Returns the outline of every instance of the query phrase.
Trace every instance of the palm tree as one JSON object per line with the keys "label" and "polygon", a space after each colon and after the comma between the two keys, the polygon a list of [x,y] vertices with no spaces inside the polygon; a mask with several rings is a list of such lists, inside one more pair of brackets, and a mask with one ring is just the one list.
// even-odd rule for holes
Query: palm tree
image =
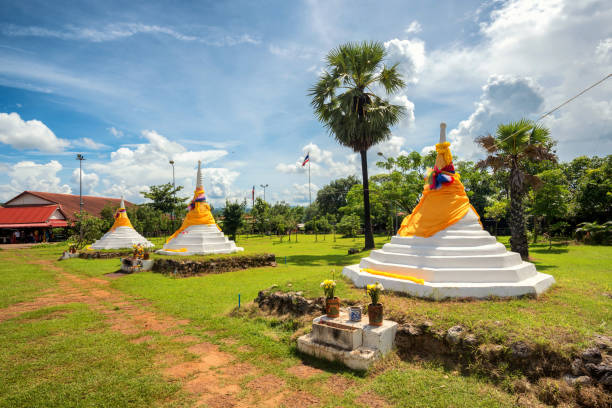
{"label": "palm tree", "polygon": [[512,122],[498,125],[495,136],[490,135],[478,137],[475,141],[487,151],[488,157],[477,164],[480,168],[490,167],[494,172],[500,170],[509,170],[510,196],[510,221],[511,237],[510,241],[512,251],[519,253],[524,260],[528,259],[529,254],[528,243],[525,228],[523,201],[528,187],[538,188],[541,183],[540,179],[528,172],[528,162],[533,161],[549,160],[556,162],[557,157],[552,149],[554,143],[549,135],[550,130],[526,119],[522,119],[517,122]]}
{"label": "palm tree", "polygon": [[367,152],[370,147],[389,138],[391,134],[390,127],[398,123],[405,113],[405,106],[395,105],[375,94],[373,89],[379,90],[389,96],[406,85],[397,69],[398,64],[388,67],[382,63],[387,51],[380,42],[364,42],[362,43],[348,43],[331,50],[326,57],[327,69],[320,77],[318,82],[309,91],[317,118],[326,126],[337,142],[360,153],[363,183],[364,217],[365,249],[374,248],[374,242],[370,214],[369,188],[367,162]]}

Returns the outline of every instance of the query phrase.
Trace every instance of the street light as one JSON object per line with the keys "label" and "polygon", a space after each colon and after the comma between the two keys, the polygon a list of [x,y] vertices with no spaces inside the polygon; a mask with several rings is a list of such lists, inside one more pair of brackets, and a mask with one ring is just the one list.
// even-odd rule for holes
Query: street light
{"label": "street light", "polygon": [[173,196],[174,200],[172,210],[172,227],[174,230],[175,224],[175,213],[174,208],[176,204],[176,195],[175,188],[176,190],[175,183],[175,168],[174,164],[175,164],[174,160],[170,160],[169,163],[172,167],[172,178],[173,192]]}
{"label": "street light", "polygon": [[266,188],[270,185],[266,184],[261,184],[260,186],[263,188],[264,192],[264,202],[266,202],[265,193]]}
{"label": "street light", "polygon": [[80,196],[79,205],[80,210],[79,213],[81,218],[80,223],[80,238],[82,242],[83,236],[83,226],[82,213],[83,209],[82,188],[82,161],[85,160],[84,156],[81,154],[77,154],[76,159],[79,160],[79,198]]}

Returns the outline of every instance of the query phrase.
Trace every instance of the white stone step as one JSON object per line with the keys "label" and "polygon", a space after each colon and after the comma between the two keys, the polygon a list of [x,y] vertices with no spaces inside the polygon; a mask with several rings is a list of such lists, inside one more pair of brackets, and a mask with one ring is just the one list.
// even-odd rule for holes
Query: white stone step
{"label": "white stone step", "polygon": [[465,267],[450,267],[440,268],[381,262],[369,257],[362,259],[359,265],[360,268],[366,268],[389,273],[397,273],[423,279],[427,282],[517,282],[521,280],[526,279],[536,273],[535,268],[533,264],[522,261],[518,264],[506,267],[489,267],[485,266]]}
{"label": "white stone step", "polygon": [[469,247],[493,244],[497,242],[495,237],[489,235],[487,236],[433,236],[428,238],[412,236],[408,237],[404,237],[394,236],[391,240],[391,244],[404,245],[437,246],[446,247]]}
{"label": "white stone step", "polygon": [[468,255],[460,253],[456,255],[437,255],[411,254],[387,252],[381,250],[371,251],[370,258],[382,263],[389,263],[407,265],[412,265],[418,267],[443,268],[447,267],[468,268],[477,267],[500,268],[512,266],[522,263],[522,261],[518,253],[506,252],[498,254],[480,254]]}
{"label": "white stone step", "polygon": [[463,256],[474,255],[486,255],[501,254],[506,252],[506,249],[504,245],[496,242],[495,244],[486,245],[471,247],[443,247],[411,245],[400,245],[388,243],[383,246],[382,251],[386,252],[407,254],[424,255],[426,256],[431,255]]}

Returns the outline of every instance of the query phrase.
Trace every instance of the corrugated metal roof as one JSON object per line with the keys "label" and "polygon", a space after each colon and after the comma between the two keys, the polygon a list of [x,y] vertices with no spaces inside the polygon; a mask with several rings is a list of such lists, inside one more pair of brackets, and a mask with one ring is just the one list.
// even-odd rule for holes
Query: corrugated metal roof
{"label": "corrugated metal roof", "polygon": [[0,207],[0,226],[3,224],[15,224],[38,223],[47,223],[51,216],[58,207],[57,205],[49,205],[45,206],[36,206],[14,207]]}
{"label": "corrugated metal roof", "polygon": [[[24,192],[13,198],[5,203],[6,208],[36,208],[34,207],[11,207],[11,201],[12,201],[25,194],[30,194],[41,198],[45,200],[59,204],[62,211],[69,220],[74,220],[74,214],[79,212],[80,208],[78,195],[63,194],[31,191],[24,191]],[[83,211],[95,216],[99,216],[103,208],[108,205],[116,207],[120,205],[121,198],[114,198],[87,196],[83,196]],[[132,202],[125,201],[126,206],[129,207],[135,206]]]}

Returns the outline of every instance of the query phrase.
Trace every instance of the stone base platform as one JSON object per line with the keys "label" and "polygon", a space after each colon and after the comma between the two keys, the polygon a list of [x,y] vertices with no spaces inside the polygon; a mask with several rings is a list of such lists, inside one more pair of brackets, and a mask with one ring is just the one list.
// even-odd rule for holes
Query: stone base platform
{"label": "stone base platform", "polygon": [[148,259],[150,260],[127,258],[120,258],[121,262],[121,271],[123,272],[130,273],[142,271],[147,271],[151,270],[154,264],[154,260]]}
{"label": "stone base platform", "polygon": [[393,345],[398,324],[384,319],[382,326],[370,326],[366,315],[360,322],[350,322],[347,312],[342,312],[338,318],[330,318],[324,315],[313,319],[313,331],[299,338],[297,344],[298,348],[301,352],[331,361],[339,361],[351,369],[360,370],[367,370],[372,363],[383,355],[391,351]]}
{"label": "stone base platform", "polygon": [[514,297],[526,295],[537,296],[549,288],[555,281],[552,275],[537,273],[525,279],[515,282],[426,282],[422,285],[406,280],[370,274],[360,270],[360,265],[356,264],[348,266],[343,269],[343,275],[352,280],[356,287],[364,287],[368,284],[379,282],[388,290],[406,293],[418,297],[439,300],[450,298],[487,298],[492,296],[503,297]]}

